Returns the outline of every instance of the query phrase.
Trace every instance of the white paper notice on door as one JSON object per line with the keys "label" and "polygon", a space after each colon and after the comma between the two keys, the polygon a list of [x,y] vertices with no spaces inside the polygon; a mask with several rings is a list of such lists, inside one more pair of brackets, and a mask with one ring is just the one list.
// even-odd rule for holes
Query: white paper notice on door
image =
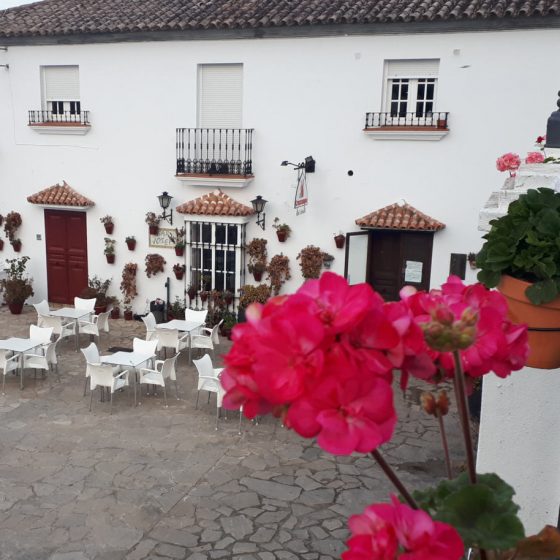
{"label": "white paper notice on door", "polygon": [[422,273],[423,263],[416,261],[406,261],[405,275],[404,282],[421,283],[422,281]]}

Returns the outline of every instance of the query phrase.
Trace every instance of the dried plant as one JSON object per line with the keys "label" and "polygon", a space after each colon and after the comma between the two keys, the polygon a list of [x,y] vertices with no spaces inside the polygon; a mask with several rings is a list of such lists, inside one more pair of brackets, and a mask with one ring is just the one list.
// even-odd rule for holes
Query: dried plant
{"label": "dried plant", "polygon": [[315,278],[319,278],[322,266],[323,266],[323,252],[320,248],[310,245],[301,250],[297,257],[300,262],[300,264],[302,275],[305,279]]}
{"label": "dried plant", "polygon": [[123,295],[123,303],[126,309],[130,309],[131,300],[138,295],[136,283],[136,276],[138,265],[135,263],[128,263],[124,265],[122,275],[122,280],[120,285],[120,289]]}
{"label": "dried plant", "polygon": [[159,254],[148,254],[145,259],[145,263],[146,267],[145,271],[148,277],[153,276],[160,272],[164,272],[164,266],[166,263],[165,259]]}
{"label": "dried plant", "polygon": [[17,231],[22,224],[22,219],[20,213],[13,211],[7,214],[5,218],[4,229],[7,237],[12,243],[17,240],[15,235]]}
{"label": "dried plant", "polygon": [[245,309],[252,303],[256,302],[264,304],[271,296],[271,288],[265,284],[261,284],[257,286],[248,284],[243,286],[240,290],[241,295],[240,297],[239,306],[241,309]]}
{"label": "dried plant", "polygon": [[281,254],[272,257],[267,267],[268,279],[270,282],[270,286],[274,295],[278,295],[284,283],[291,278],[289,263],[289,258]]}
{"label": "dried plant", "polygon": [[262,272],[266,269],[267,259],[267,240],[262,238],[253,238],[246,246],[246,251],[249,258],[248,267],[249,272],[252,273],[256,270]]}

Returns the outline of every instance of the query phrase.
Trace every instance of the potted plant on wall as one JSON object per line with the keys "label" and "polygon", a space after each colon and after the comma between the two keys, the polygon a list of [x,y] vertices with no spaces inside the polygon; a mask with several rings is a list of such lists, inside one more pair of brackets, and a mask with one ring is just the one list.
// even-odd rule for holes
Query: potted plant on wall
{"label": "potted plant on wall", "polygon": [[176,263],[173,267],[173,271],[177,280],[182,280],[186,269],[186,267],[184,264]]}
{"label": "potted plant on wall", "polygon": [[180,228],[176,228],[174,234],[169,234],[170,241],[174,244],[175,252],[176,256],[183,256],[186,243],[185,238],[186,236],[185,227]]}
{"label": "potted plant on wall", "polygon": [[335,244],[338,249],[343,249],[345,244],[345,238],[344,233],[340,232],[337,234],[335,234],[334,238]]}
{"label": "potted plant on wall", "polygon": [[160,217],[153,212],[146,212],[145,222],[149,225],[149,235],[157,235],[159,230]]}
{"label": "potted plant on wall", "polygon": [[268,278],[274,296],[279,294],[282,286],[285,282],[291,278],[289,263],[289,258],[281,254],[272,257],[267,267]]}
{"label": "potted plant on wall", "polygon": [[196,298],[198,291],[197,286],[193,283],[192,283],[188,286],[187,291],[187,293],[191,302]]}
{"label": "potted plant on wall", "polygon": [[4,294],[4,298],[12,314],[20,314],[26,300],[35,294],[32,287],[32,280],[26,273],[26,265],[29,259],[28,255],[18,258],[6,260],[7,267],[5,269],[6,277],[0,280],[0,288]]}
{"label": "potted plant on wall", "polygon": [[558,243],[558,232],[560,228],[560,194],[548,188],[531,189],[510,204],[506,215],[491,221],[491,231],[484,236],[486,240],[476,259],[476,264],[480,270],[477,278],[488,287],[498,287],[508,301],[509,315],[513,322],[529,324],[529,343],[531,351],[527,364],[532,367],[550,369],[560,366],[560,247]]}
{"label": "potted plant on wall", "polygon": [[127,236],[125,239],[127,246],[130,251],[134,251],[136,245],[136,241],[135,236]]}
{"label": "potted plant on wall", "polygon": [[131,304],[133,299],[138,295],[136,281],[136,277],[138,265],[135,263],[128,263],[124,265],[122,273],[122,280],[120,285],[120,289],[123,295],[123,303],[125,307],[124,314],[125,320],[132,320],[133,317]]}
{"label": "potted plant on wall", "polygon": [[289,225],[284,223],[280,223],[279,217],[276,217],[272,226],[276,231],[279,242],[284,242],[288,239],[291,234],[291,229]]}
{"label": "potted plant on wall", "polygon": [[326,269],[330,269],[333,261],[334,261],[334,256],[328,253],[324,252],[323,253],[323,265]]}
{"label": "potted plant on wall", "polygon": [[265,284],[261,284],[257,286],[248,284],[239,289],[240,295],[238,313],[238,322],[245,322],[245,310],[250,304],[255,302],[265,304],[271,296],[271,288]]}
{"label": "potted plant on wall", "polygon": [[107,263],[112,264],[115,262],[115,245],[116,241],[112,239],[106,237],[104,238],[105,244],[104,253],[106,257]]}
{"label": "potted plant on wall", "polygon": [[300,261],[300,265],[302,276],[306,279],[315,278],[319,278],[322,266],[323,266],[323,252],[320,248],[310,245],[302,249],[296,258]]}
{"label": "potted plant on wall", "polygon": [[262,278],[262,274],[265,272],[267,263],[267,240],[262,238],[253,238],[246,246],[246,251],[249,259],[248,266],[249,272],[253,274],[255,281],[260,282]]}
{"label": "potted plant on wall", "polygon": [[113,232],[114,226],[114,222],[112,216],[108,215],[104,216],[105,217],[100,218],[100,222],[104,224],[105,230],[107,234],[112,234]]}
{"label": "potted plant on wall", "polygon": [[166,263],[165,259],[159,254],[147,254],[145,260],[145,270],[147,277],[155,276],[157,274],[164,271],[164,266]]}
{"label": "potted plant on wall", "polygon": [[22,220],[21,216],[18,212],[12,211],[7,214],[5,218],[4,225],[4,230],[15,252],[19,252],[21,249],[21,240],[16,237],[16,233],[19,228],[22,224]]}

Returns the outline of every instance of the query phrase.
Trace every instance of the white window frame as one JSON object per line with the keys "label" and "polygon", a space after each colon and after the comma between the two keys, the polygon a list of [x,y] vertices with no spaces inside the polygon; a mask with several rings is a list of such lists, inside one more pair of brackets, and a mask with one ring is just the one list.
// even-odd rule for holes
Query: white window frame
{"label": "white window frame", "polygon": [[[430,126],[436,124],[432,114],[437,112],[437,99],[439,64],[439,59],[421,59],[419,60],[386,60],[384,67],[384,84],[383,107],[386,114],[383,124],[391,126],[420,126],[425,125]],[[424,111],[421,116],[416,116],[418,100],[424,103],[432,103],[431,111]],[[395,101],[400,104],[405,104],[405,116],[401,116],[401,107],[397,107],[397,115],[392,115],[392,106]],[[400,82],[399,96],[396,100],[392,98],[393,92],[393,85]],[[428,86],[433,82],[433,96],[431,100],[426,100]],[[418,95],[419,86],[424,82],[424,100],[419,100]],[[390,71],[397,63],[402,65],[405,69],[399,72]],[[405,82],[408,86],[406,97],[402,97],[402,86]],[[427,66],[433,68],[423,73],[423,68]]]}
{"label": "white window frame", "polygon": [[62,68],[74,68],[77,75],[78,85],[79,90],[79,65],[45,65],[41,67],[42,110],[50,112],[49,120],[58,121],[73,120],[72,118],[66,119],[63,117],[66,115],[75,117],[78,122],[81,114],[81,104],[80,95],[66,96],[61,96],[49,97],[47,89],[47,74],[49,69]]}

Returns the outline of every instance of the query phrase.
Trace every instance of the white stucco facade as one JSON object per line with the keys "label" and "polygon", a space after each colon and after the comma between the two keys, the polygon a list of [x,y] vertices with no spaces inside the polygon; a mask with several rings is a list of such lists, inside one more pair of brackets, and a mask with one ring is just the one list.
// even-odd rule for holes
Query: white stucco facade
{"label": "white stucco facade", "polygon": [[[116,296],[124,263],[139,263],[138,292],[133,309],[143,311],[146,300],[165,295],[163,275],[148,279],[143,272],[143,259],[149,251],[145,212],[160,212],[156,196],[166,189],[178,204],[209,192],[213,187],[189,187],[175,177],[175,128],[197,126],[197,65],[215,63],[243,63],[243,128],[253,128],[253,180],[247,187],[221,189],[233,198],[250,206],[250,200],[261,194],[267,201],[265,232],[250,219],[246,238],[267,237],[270,256],[282,252],[291,258],[292,278],[285,291],[293,291],[303,282],[295,257],[303,247],[311,243],[336,256],[331,270],[344,272],[344,251],[335,248],[333,234],[360,230],[353,221],[365,214],[402,199],[448,226],[434,235],[431,286],[439,285],[448,275],[450,253],[476,252],[482,244],[476,228],[478,213],[500,178],[493,161],[504,152],[530,149],[534,138],[543,133],[547,117],[556,105],[557,75],[543,70],[555,67],[560,30],[519,30],[407,35],[388,35],[317,38],[145,42],[43,46],[11,46],[0,54],[0,64],[8,64],[10,69],[0,68],[0,214],[15,210],[22,214],[23,224],[19,232],[24,254],[32,256],[30,271],[35,280],[35,301],[47,295],[43,208],[27,203],[26,196],[63,181],[96,203],[87,213],[88,273],[113,278],[113,292]],[[391,59],[439,59],[436,111],[449,111],[449,133],[439,141],[376,140],[363,132],[365,112],[382,111],[384,61]],[[79,65],[81,109],[90,111],[91,130],[86,135],[40,134],[28,127],[27,111],[41,108],[40,66],[45,65]],[[311,154],[317,162],[316,173],[308,175],[309,204],[305,213],[296,216],[293,206],[296,172],[279,164],[283,159],[298,163]],[[109,213],[115,218],[116,264],[107,264],[103,252],[105,232],[99,218]],[[172,277],[171,299],[183,293],[185,283],[175,280],[170,267],[178,260],[171,249],[158,249],[168,262],[165,276]],[[271,226],[275,216],[292,227],[293,233],[286,243],[279,243]],[[136,251],[129,252],[123,239],[129,234],[137,237]],[[0,257],[15,256],[8,243]],[[174,214],[174,225],[180,225],[181,216]],[[467,266],[467,282],[475,276]]]}

